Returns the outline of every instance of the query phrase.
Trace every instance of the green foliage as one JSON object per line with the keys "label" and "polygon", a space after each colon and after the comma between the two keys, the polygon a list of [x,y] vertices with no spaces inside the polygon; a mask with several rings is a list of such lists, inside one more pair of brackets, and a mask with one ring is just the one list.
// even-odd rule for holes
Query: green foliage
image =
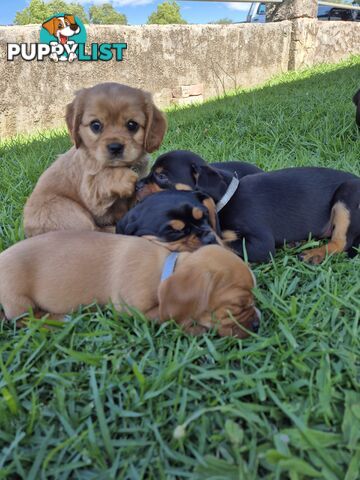
{"label": "green foliage", "polygon": [[67,13],[78,17],[84,23],[89,23],[89,18],[85,11],[83,6],[75,2],[69,3],[62,0],[52,0],[47,4],[49,11],[48,17],[56,13]]}
{"label": "green foliage", "polygon": [[57,13],[67,13],[79,17],[83,23],[89,23],[89,20],[83,6],[75,2],[71,3],[66,2],[63,0],[52,0],[46,4],[43,0],[31,0],[29,6],[23,10],[16,13],[14,23],[18,25],[35,24],[43,23],[47,18]]}
{"label": "green foliage", "polygon": [[14,18],[14,23],[18,25],[35,24],[43,23],[49,15],[48,5],[42,0],[31,0],[29,6],[25,8],[21,11],[16,13],[15,20]]}
{"label": "green foliage", "polygon": [[113,25],[117,24],[126,25],[127,23],[127,18],[125,15],[118,12],[115,9],[109,2],[98,6],[94,5],[90,7],[89,11],[91,23],[96,24],[109,24]]}
{"label": "green foliage", "polygon": [[157,10],[150,15],[148,19],[148,24],[184,24],[188,23],[182,18],[180,11],[180,7],[175,0],[170,0],[158,5]]}
{"label": "green foliage", "polygon": [[[313,478],[324,480],[359,480],[360,462],[360,255],[351,260],[344,255],[329,258],[317,267],[300,263],[296,253],[316,242],[311,241],[299,247],[280,249],[271,263],[252,266],[257,279],[256,302],[262,313],[260,333],[245,340],[216,337],[213,332],[197,337],[186,336],[174,322],[154,325],[138,312],[119,314],[111,306],[82,308],[72,314],[69,323],[54,323],[52,330],[42,328],[42,322],[32,320],[26,329],[16,330],[13,325],[0,321],[0,479],[91,479],[304,480]],[[317,67],[300,73],[290,72],[254,89],[236,92],[195,107],[174,108],[168,112],[169,130],[161,149],[153,157],[173,149],[191,149],[211,162],[234,159],[251,162],[267,170],[292,166],[313,165],[333,167],[360,174],[359,150],[360,134],[355,124],[355,109],[351,99],[359,85],[360,61],[358,57],[338,65]],[[71,143],[65,129],[0,142],[0,250],[23,238],[22,221],[23,207],[39,176],[54,159],[69,148]]]}

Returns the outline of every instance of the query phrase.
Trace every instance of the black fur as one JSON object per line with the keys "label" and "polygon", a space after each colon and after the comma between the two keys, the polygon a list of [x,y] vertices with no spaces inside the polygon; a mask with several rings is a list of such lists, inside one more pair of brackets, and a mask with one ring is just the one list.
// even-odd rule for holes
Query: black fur
{"label": "black fur", "polygon": [[[156,236],[160,241],[167,242],[172,242],[181,240],[193,235],[197,237],[202,245],[214,244],[218,243],[216,234],[211,225],[209,216],[209,212],[203,202],[210,197],[200,192],[196,192],[176,191],[170,190],[152,194],[146,197],[125,215],[116,225],[116,233],[121,234],[139,236]],[[182,221],[185,227],[180,230],[173,229],[169,223],[174,220]],[[203,213],[203,217],[199,219],[194,218],[192,213],[194,208],[200,209]]]}
{"label": "black fur", "polygon": [[353,101],[357,108],[356,109],[356,122],[359,128],[360,128],[360,88],[356,93],[353,98]]}
{"label": "black fur", "polygon": [[[194,174],[196,168],[207,165],[207,163],[198,155],[190,151],[180,150],[176,150],[164,154],[158,157],[148,176],[140,180],[137,184],[137,190],[139,191],[146,185],[150,183],[156,183],[160,188],[167,189],[175,188],[175,184],[180,183],[188,185],[193,188],[195,185],[195,179]],[[210,165],[220,171],[224,170],[236,174],[239,179],[247,175],[263,172],[261,169],[251,164],[243,162],[232,161],[228,162],[217,162]],[[161,175],[155,171],[160,168],[164,169],[163,175],[166,175],[166,180],[161,180]]]}
{"label": "black fur", "polygon": [[[232,230],[238,238],[229,245],[240,255],[244,257],[243,247],[245,243],[248,259],[253,262],[263,262],[269,260],[270,255],[274,255],[276,247],[283,246],[285,242],[295,242],[307,240],[310,234],[317,238],[326,238],[331,236],[330,218],[332,206],[337,202],[342,201],[350,213],[351,223],[347,233],[347,241],[346,250],[351,254],[360,242],[360,179],[352,174],[331,169],[311,167],[285,169],[267,173],[258,173],[248,174],[239,179],[239,186],[230,201],[218,214],[221,230]],[[160,165],[163,169],[162,173],[167,176],[158,184],[162,188],[173,188],[177,182],[184,183],[211,196],[216,204],[223,197],[233,177],[233,168],[228,170],[215,168],[202,162],[195,162],[190,156],[187,160],[183,155],[176,162],[171,152],[170,160],[163,156],[155,164],[150,175],[143,180],[159,183],[155,170]]]}

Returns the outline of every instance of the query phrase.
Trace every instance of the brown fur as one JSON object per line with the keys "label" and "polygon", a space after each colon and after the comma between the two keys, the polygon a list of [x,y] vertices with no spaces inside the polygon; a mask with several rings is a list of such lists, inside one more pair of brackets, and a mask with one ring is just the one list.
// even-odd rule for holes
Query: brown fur
{"label": "brown fur", "polygon": [[325,259],[327,254],[332,254],[344,252],[347,241],[347,234],[350,223],[350,213],[344,202],[337,202],[332,208],[330,224],[330,229],[332,229],[332,234],[329,243],[320,247],[304,251],[301,255],[302,259],[307,262],[318,265]]}
{"label": "brown fur", "polygon": [[[170,251],[175,252],[193,252],[204,246],[202,245],[201,239],[194,234],[190,234],[178,240],[169,242],[164,242],[160,240],[156,237],[151,235],[145,235],[142,237],[151,241],[156,244],[164,246]],[[223,245],[220,239],[219,244]]]}
{"label": "brown fur", "polygon": [[184,229],[186,225],[185,224],[182,220],[178,220],[174,219],[176,220],[171,220],[169,223],[174,230],[179,230],[179,231]]}
{"label": "brown fur", "polygon": [[[137,89],[114,83],[106,83],[78,91],[73,102],[68,105],[66,111],[66,122],[75,146],[57,159],[41,176],[24,209],[24,226],[27,237],[56,230],[101,230],[116,223],[133,204],[135,195],[135,185],[138,175],[134,170],[143,175],[147,164],[147,152],[151,153],[160,146],[166,130],[166,119],[153,103],[150,94]],[[112,143],[124,144],[124,153],[120,156],[112,157],[106,146]],[[101,133],[94,133],[90,128],[90,123],[97,119],[104,125]],[[132,132],[127,129],[126,125],[129,120],[136,121],[140,126],[138,132]]]}
{"label": "brown fur", "polygon": [[50,313],[50,318],[58,318],[77,309],[81,305],[89,304],[95,301],[102,305],[111,301],[119,311],[129,306],[137,308],[149,317],[162,322],[172,317],[189,332],[196,333],[217,326],[220,335],[233,335],[244,338],[247,334],[241,327],[251,330],[252,322],[259,320],[251,290],[254,286],[254,280],[251,272],[244,262],[233,253],[219,246],[205,246],[193,253],[180,253],[174,273],[167,280],[160,282],[164,262],[169,253],[168,249],[143,238],[92,232],[53,232],[20,242],[2,253],[0,257],[0,302],[8,319],[16,318],[24,314],[31,308],[36,312]]}
{"label": "brown fur", "polygon": [[209,197],[202,202],[204,206],[208,209],[209,213],[209,217],[210,223],[215,232],[216,231],[218,230],[217,225],[217,219],[216,206],[212,198]]}
{"label": "brown fur", "polygon": [[179,183],[175,184],[175,189],[178,190],[188,191],[192,191],[192,189],[189,185],[181,184],[183,183]]}
{"label": "brown fur", "polygon": [[136,193],[136,199],[137,201],[141,201],[143,199],[147,196],[153,193],[157,193],[158,192],[163,191],[157,184],[153,183],[149,183],[142,188],[141,191]]}

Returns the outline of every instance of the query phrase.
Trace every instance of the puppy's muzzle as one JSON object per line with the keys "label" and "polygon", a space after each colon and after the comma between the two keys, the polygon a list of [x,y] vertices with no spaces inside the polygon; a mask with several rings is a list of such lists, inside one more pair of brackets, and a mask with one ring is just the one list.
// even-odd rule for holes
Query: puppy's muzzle
{"label": "puppy's muzzle", "polygon": [[124,151],[124,145],[119,143],[112,143],[107,145],[107,148],[112,157],[117,157],[122,155]]}
{"label": "puppy's muzzle", "polygon": [[203,245],[207,245],[218,244],[218,242],[216,236],[213,232],[205,232],[201,237],[201,242]]}
{"label": "puppy's muzzle", "polygon": [[253,331],[256,333],[258,332],[260,325],[261,315],[260,311],[256,308],[254,308],[255,314],[252,320],[251,326]]}

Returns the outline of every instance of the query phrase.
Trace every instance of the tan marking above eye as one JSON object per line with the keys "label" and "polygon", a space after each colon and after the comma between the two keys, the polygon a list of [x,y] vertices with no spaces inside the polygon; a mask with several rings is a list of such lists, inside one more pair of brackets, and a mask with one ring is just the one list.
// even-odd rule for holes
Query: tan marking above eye
{"label": "tan marking above eye", "polygon": [[188,185],[180,183],[176,183],[178,184],[175,184],[175,188],[176,190],[185,191],[192,191],[192,188]]}
{"label": "tan marking above eye", "polygon": [[195,206],[192,210],[192,214],[195,219],[198,220],[202,218],[203,216],[203,212],[200,208],[196,207]]}
{"label": "tan marking above eye", "polygon": [[163,167],[158,167],[155,169],[155,173],[159,173],[163,172],[164,168],[163,170]]}
{"label": "tan marking above eye", "polygon": [[185,227],[185,223],[183,221],[179,220],[171,220],[169,223],[172,228],[179,231],[184,229]]}

